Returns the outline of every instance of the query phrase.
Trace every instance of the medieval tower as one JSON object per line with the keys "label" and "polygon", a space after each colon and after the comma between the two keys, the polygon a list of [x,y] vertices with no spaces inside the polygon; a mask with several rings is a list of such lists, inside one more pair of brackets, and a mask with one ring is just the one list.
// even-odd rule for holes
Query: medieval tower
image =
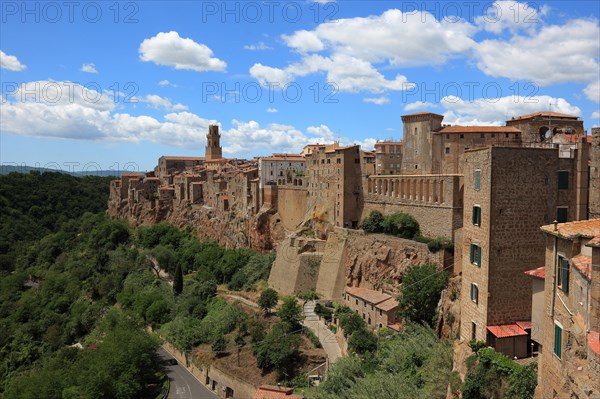
{"label": "medieval tower", "polygon": [[209,131],[207,135],[207,143],[205,153],[205,160],[209,161],[223,158],[222,157],[222,149],[220,145],[219,125],[209,125]]}
{"label": "medieval tower", "polygon": [[600,218],[600,127],[594,127],[592,130],[592,145],[590,151],[591,164],[590,164],[589,205],[589,219]]}

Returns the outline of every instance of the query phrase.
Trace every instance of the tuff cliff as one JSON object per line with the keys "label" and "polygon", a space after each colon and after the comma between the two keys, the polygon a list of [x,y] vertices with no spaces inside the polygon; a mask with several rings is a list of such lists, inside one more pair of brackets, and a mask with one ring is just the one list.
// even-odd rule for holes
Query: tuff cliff
{"label": "tuff cliff", "polygon": [[201,205],[177,204],[170,205],[163,204],[159,201],[150,202],[146,201],[129,204],[127,200],[119,203],[110,200],[107,212],[111,217],[125,220],[132,226],[149,225],[165,221],[181,228],[190,227],[195,230],[200,239],[211,239],[228,248],[249,248],[259,251],[271,251],[285,236],[285,230],[281,225],[279,216],[274,210],[266,208],[262,209],[255,215],[249,217],[233,208],[228,211],[220,211],[213,208]]}

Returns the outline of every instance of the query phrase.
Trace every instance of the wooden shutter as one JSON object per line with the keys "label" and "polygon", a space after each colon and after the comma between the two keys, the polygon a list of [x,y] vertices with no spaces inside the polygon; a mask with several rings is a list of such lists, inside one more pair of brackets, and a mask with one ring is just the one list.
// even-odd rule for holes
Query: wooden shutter
{"label": "wooden shutter", "polygon": [[561,288],[563,292],[568,293],[569,291],[569,263],[568,259],[561,258],[561,266],[562,270],[561,277]]}
{"label": "wooden shutter", "polygon": [[480,185],[481,171],[477,170],[476,172],[475,170],[475,189],[476,191],[480,191]]}
{"label": "wooden shutter", "polygon": [[554,353],[559,359],[561,358],[562,338],[562,328],[556,324],[555,324],[554,345]]}

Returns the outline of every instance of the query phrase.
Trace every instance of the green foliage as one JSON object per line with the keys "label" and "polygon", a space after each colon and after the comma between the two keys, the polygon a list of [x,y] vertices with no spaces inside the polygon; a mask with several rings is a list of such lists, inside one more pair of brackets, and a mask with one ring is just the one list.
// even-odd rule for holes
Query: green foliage
{"label": "green foliage", "polygon": [[363,220],[360,227],[367,232],[372,233],[377,233],[383,231],[383,225],[384,218],[381,212],[377,211],[372,211],[368,217]]}
{"label": "green foliage", "polygon": [[294,297],[288,296],[283,299],[283,303],[277,313],[281,320],[288,325],[291,329],[290,331],[297,330],[303,317],[302,309],[295,299]]}
{"label": "green foliage", "polygon": [[265,372],[275,370],[281,377],[285,373],[289,375],[295,361],[299,354],[300,339],[300,335],[289,333],[292,327],[283,321],[274,325],[263,341],[256,348],[257,365]]}
{"label": "green foliage", "polygon": [[476,354],[471,357],[472,361],[468,362],[469,368],[463,385],[462,394],[464,399],[474,399],[494,397],[505,397],[511,399],[529,399],[533,398],[534,391],[537,384],[537,374],[536,365],[532,364],[527,366],[522,366],[502,354],[494,351],[493,348],[481,348]]}
{"label": "green foliage", "polygon": [[182,269],[180,264],[177,264],[175,271],[173,282],[173,291],[175,295],[179,295],[182,293],[183,289],[183,274]]}
{"label": "green foliage", "polygon": [[249,291],[254,289],[258,281],[267,280],[275,257],[274,253],[263,254],[261,253],[254,253],[248,260],[246,264],[240,267],[231,278],[231,280],[228,285],[228,288],[232,290],[244,290]]}
{"label": "green foliage", "polygon": [[258,300],[258,304],[265,314],[268,314],[272,308],[276,306],[278,299],[278,295],[275,290],[271,288],[267,288],[261,292],[261,294]]}
{"label": "green foliage", "polygon": [[315,348],[320,348],[322,347],[319,339],[313,331],[307,328],[304,328],[303,332],[305,336],[309,339]]}
{"label": "green foliage", "polygon": [[379,353],[374,354],[373,360],[363,359],[352,355],[338,360],[328,374],[328,378],[315,390],[314,397],[320,399],[382,398],[445,399],[447,387],[452,377],[452,348],[450,343],[440,341],[430,328],[408,324],[403,331],[388,339],[381,340]]}
{"label": "green foliage", "polygon": [[345,337],[351,336],[354,332],[366,327],[365,321],[356,313],[351,311],[347,312],[341,313],[339,317],[340,321],[340,326],[343,330]]}
{"label": "green foliage", "polygon": [[352,351],[360,355],[375,351],[377,348],[377,339],[367,328],[363,327],[353,332],[348,341],[348,348]]}
{"label": "green foliage", "polygon": [[448,278],[446,273],[438,271],[435,265],[428,264],[421,266],[413,266],[408,268],[402,280],[401,295],[399,299],[399,311],[401,316],[407,320],[418,323],[433,325],[436,317],[436,309],[441,295],[441,291],[447,286]]}
{"label": "green foliage", "polygon": [[30,173],[12,173],[0,176],[0,270],[13,270],[16,265],[19,251],[34,241],[40,239],[51,232],[57,232],[65,225],[70,225],[72,220],[76,220],[86,212],[103,212],[106,208],[108,200],[110,177],[75,177],[60,173],[46,173],[32,172]]}
{"label": "green foliage", "polygon": [[331,319],[333,313],[332,310],[323,305],[319,303],[318,302],[315,306],[315,313],[321,317],[327,320]]}
{"label": "green foliage", "polygon": [[468,342],[468,344],[470,348],[474,353],[478,353],[480,349],[484,348],[487,346],[485,342],[486,341],[480,341],[473,339]]}
{"label": "green foliage", "polygon": [[420,233],[420,228],[418,222],[411,215],[404,213],[395,213],[386,217],[382,223],[383,231],[387,234],[394,235],[402,238],[411,239],[419,235]]}
{"label": "green foliage", "polygon": [[447,250],[452,252],[454,249],[454,243],[449,238],[443,237],[431,238],[419,235],[413,238],[416,241],[425,243],[428,245],[428,249],[433,253],[435,253],[442,249]]}
{"label": "green foliage", "polygon": [[315,300],[319,299],[318,295],[314,290],[310,290],[308,291],[299,293],[297,296],[299,299],[306,300]]}
{"label": "green foliage", "polygon": [[227,342],[226,337],[222,335],[217,337],[212,341],[211,350],[214,352],[223,352],[226,350]]}

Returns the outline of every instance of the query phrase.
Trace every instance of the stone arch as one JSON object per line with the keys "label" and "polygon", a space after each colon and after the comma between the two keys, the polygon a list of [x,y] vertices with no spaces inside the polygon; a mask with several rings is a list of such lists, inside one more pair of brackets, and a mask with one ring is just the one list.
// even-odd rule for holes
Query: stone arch
{"label": "stone arch", "polygon": [[543,142],[547,139],[550,137],[547,137],[547,133],[549,129],[549,127],[547,126],[543,126],[539,129],[539,133],[540,141]]}

